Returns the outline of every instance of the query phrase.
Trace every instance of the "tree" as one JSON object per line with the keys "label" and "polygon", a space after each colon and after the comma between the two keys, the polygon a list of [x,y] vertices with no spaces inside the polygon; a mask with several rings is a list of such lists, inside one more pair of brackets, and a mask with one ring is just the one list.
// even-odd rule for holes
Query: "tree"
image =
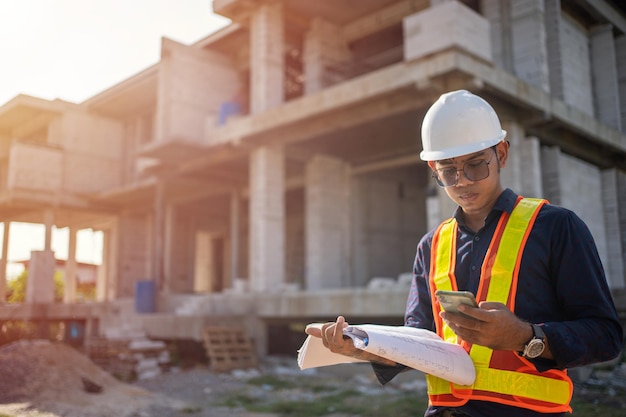
{"label": "tree", "polygon": [[[7,293],[8,297],[7,300],[10,303],[21,303],[25,301],[26,297],[26,289],[28,277],[28,270],[24,270],[19,276],[14,279],[9,281],[7,287]],[[54,283],[55,289],[54,302],[62,302],[64,291],[64,284],[61,272],[57,270],[54,275]]]}

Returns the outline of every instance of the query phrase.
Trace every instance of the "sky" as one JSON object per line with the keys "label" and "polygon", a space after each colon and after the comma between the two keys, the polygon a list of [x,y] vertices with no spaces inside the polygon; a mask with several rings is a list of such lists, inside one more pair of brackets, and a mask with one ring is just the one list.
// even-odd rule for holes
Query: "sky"
{"label": "sky", "polygon": [[[229,23],[227,19],[212,13],[212,0],[0,0],[0,106],[20,93],[50,100],[57,98],[76,103],[80,103],[158,62],[160,58],[161,37],[166,37],[185,44],[191,44]],[[11,228],[8,261],[30,258],[30,250],[42,250],[44,238],[42,226],[12,223]],[[101,235],[87,231],[79,233],[77,245],[77,260],[99,263],[101,248]],[[58,258],[67,258],[67,230],[58,230],[53,234],[52,245]]]}

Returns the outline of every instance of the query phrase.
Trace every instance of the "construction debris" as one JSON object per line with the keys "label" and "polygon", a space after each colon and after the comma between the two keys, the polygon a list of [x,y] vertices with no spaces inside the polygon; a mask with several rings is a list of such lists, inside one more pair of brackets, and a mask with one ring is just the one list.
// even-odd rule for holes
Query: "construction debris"
{"label": "construction debris", "polygon": [[85,352],[93,362],[122,381],[133,381],[137,379],[144,379],[153,377],[167,371],[171,365],[170,354],[165,343],[161,341],[156,341],[145,338],[132,340],[123,339],[93,338],[85,342]]}

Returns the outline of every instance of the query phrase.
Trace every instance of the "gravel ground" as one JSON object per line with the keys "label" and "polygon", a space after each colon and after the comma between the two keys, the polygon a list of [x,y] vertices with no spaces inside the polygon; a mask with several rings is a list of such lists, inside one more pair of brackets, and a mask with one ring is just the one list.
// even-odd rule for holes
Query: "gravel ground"
{"label": "gravel ground", "polygon": [[[281,414],[255,413],[246,410],[245,404],[273,404],[284,402],[309,404],[322,396],[341,395],[348,389],[358,393],[354,398],[361,404],[365,402],[374,409],[385,399],[404,397],[410,399],[412,411],[414,398],[426,398],[426,389],[423,375],[415,370],[401,374],[383,388],[376,380],[368,364],[339,365],[300,371],[294,358],[267,357],[262,360],[258,369],[233,371],[229,373],[213,373],[206,366],[196,365],[187,369],[173,369],[169,372],[129,384],[116,380],[79,354],[60,345],[51,345],[39,342],[27,342],[0,349],[0,417],[276,417]],[[591,412],[573,414],[587,417],[599,415],[622,417],[626,414],[626,363],[603,370],[597,369],[584,384],[576,384],[574,398],[581,400],[591,407]],[[101,392],[91,393],[79,382],[83,376],[103,387]],[[360,417],[338,413],[330,408],[321,413],[328,417]],[[609,406],[610,410],[599,414],[595,411],[598,404]]]}
{"label": "gravel ground", "polygon": [[[184,370],[174,368],[168,372],[132,383],[125,383],[116,379],[93,363],[86,356],[64,344],[38,340],[26,340],[0,347],[0,417],[219,417],[275,417],[279,414],[246,412],[246,405],[264,405],[285,402],[307,404],[320,398],[354,389],[360,398],[371,400],[372,396],[391,394],[400,390],[425,390],[423,379],[414,373],[405,383],[402,377],[383,387],[376,381],[368,364],[339,365],[302,371],[298,368],[296,358],[265,357],[256,369],[233,371],[229,373],[214,373],[201,364]],[[347,417],[331,411],[328,416]]]}
{"label": "gravel ground", "polygon": [[[201,366],[186,370],[176,371],[134,383],[133,385],[174,400],[168,400],[152,405],[142,417],[278,417],[278,414],[248,412],[241,406],[224,406],[226,401],[237,396],[253,398],[260,403],[267,403],[279,401],[310,401],[318,395],[313,387],[322,385],[331,390],[354,388],[367,395],[386,395],[396,392],[410,390],[420,390],[425,394],[425,383],[417,372],[401,377],[383,388],[374,378],[370,366],[361,364],[339,365],[331,367],[299,371],[295,358],[281,358],[271,357],[265,359],[258,370],[234,371],[230,373],[216,374]],[[270,381],[280,380],[285,385],[277,386]],[[258,383],[262,379],[268,379],[270,383]],[[349,417],[330,413],[335,417]]]}

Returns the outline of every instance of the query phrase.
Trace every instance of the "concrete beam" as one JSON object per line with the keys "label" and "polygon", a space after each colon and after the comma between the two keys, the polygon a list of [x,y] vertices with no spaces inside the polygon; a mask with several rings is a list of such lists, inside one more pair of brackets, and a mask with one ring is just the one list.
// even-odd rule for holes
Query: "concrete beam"
{"label": "concrete beam", "polygon": [[610,23],[616,27],[621,33],[626,33],[626,20],[621,13],[616,10],[610,4],[604,0],[585,0],[587,4],[588,4],[604,18]]}
{"label": "concrete beam", "polygon": [[343,28],[343,38],[348,43],[367,36],[397,24],[400,24],[406,16],[416,13],[429,7],[429,0],[405,0],[384,8],[374,13],[358,19],[350,23]]}

